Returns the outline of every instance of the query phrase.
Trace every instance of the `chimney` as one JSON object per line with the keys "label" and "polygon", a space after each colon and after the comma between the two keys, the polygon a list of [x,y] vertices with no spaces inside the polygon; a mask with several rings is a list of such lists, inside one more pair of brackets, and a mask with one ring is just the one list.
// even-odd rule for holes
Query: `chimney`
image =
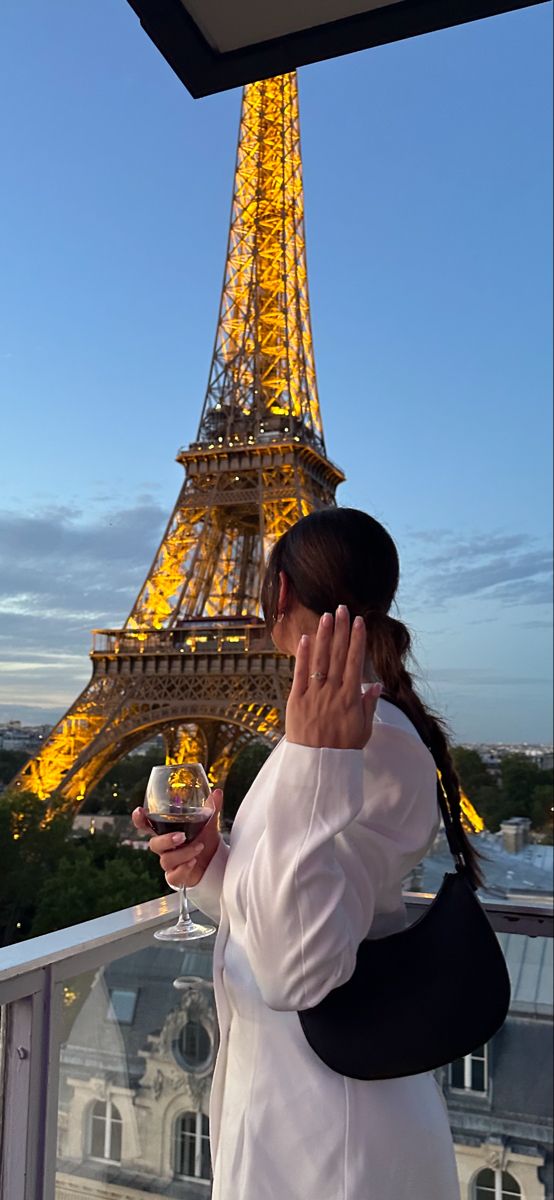
{"label": "chimney", "polygon": [[508,852],[514,854],[519,854],[529,842],[529,832],[531,824],[530,819],[521,817],[514,817],[502,822],[500,828],[501,828],[503,848]]}

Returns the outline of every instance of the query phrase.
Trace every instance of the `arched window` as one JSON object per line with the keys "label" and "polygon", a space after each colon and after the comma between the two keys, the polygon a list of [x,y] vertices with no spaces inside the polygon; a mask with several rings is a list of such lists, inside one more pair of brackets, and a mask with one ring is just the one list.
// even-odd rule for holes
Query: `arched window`
{"label": "arched window", "polygon": [[209,1140],[209,1118],[200,1112],[188,1112],[181,1115],[177,1120],[175,1128],[174,1163],[175,1175],[181,1178],[211,1180],[211,1170]]}
{"label": "arched window", "polygon": [[118,1108],[109,1100],[105,1101],[96,1101],[93,1106],[91,1114],[90,1143],[90,1157],[119,1162],[121,1158],[122,1128],[122,1120]]}
{"label": "arched window", "polygon": [[522,1194],[520,1186],[511,1174],[505,1171],[487,1168],[482,1170],[478,1175],[475,1181],[474,1194],[475,1200],[521,1200]]}
{"label": "arched window", "polygon": [[178,1050],[184,1066],[188,1069],[197,1069],[208,1064],[211,1057],[211,1041],[207,1030],[201,1022],[194,1020],[189,1020],[180,1032],[178,1042]]}

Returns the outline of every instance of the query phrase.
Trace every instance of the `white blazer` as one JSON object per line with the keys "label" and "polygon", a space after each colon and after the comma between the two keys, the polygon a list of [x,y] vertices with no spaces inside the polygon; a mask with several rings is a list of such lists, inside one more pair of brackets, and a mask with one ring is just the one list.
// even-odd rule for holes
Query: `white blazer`
{"label": "white blazer", "polygon": [[222,841],[200,884],[189,891],[192,901],[219,925],[214,952],[214,987],[220,1030],[220,1046],[212,1087],[210,1115],[214,1177],[213,1200],[460,1200],[445,1101],[432,1074],[392,1080],[364,1082],[345,1078],[328,1069],[310,1049],[301,1030],[296,1010],[312,1006],[352,975],[359,941],[403,928],[407,919],[401,893],[403,879],[429,849],[439,825],[434,761],[405,715],[380,699],[370,742],[363,751],[308,748],[282,740],[264,765],[240,807],[227,848]]}

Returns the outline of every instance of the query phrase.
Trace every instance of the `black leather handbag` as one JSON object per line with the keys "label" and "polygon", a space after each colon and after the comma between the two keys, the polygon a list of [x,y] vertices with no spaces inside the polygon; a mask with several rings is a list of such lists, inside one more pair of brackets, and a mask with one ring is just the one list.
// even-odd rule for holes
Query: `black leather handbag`
{"label": "black leather handbag", "polygon": [[468,1054],[486,1043],[504,1023],[510,1004],[510,980],[500,945],[467,875],[461,844],[438,780],[437,797],[456,871],[445,875],[440,889],[427,911],[409,927],[383,938],[363,940],[359,947],[353,976],[312,1008],[299,1011],[300,1024],[311,1048],[327,1066],[344,1076],[364,1080],[388,1079],[427,1072]]}

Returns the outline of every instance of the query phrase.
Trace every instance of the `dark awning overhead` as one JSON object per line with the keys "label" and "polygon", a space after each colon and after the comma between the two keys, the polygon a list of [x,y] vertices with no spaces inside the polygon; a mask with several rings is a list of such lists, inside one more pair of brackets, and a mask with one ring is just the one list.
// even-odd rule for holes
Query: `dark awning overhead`
{"label": "dark awning overhead", "polygon": [[192,95],[198,97],[289,71],[298,66],[524,7],[544,0],[402,0],[399,4],[392,0],[128,0],[147,33]]}

